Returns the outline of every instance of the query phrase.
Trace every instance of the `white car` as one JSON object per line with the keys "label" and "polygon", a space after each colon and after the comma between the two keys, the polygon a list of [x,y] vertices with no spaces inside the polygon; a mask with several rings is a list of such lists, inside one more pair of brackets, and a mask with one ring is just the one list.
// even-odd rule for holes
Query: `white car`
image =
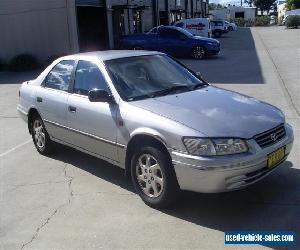
{"label": "white car", "polygon": [[236,31],[237,29],[237,25],[234,23],[230,23],[232,22],[225,21],[228,31]]}
{"label": "white car", "polygon": [[123,50],[94,52],[71,55],[57,59],[34,80],[25,82],[20,87],[18,110],[26,122],[36,148],[39,153],[45,155],[50,154],[54,150],[56,143],[64,144],[107,161],[124,169],[127,176],[131,178],[136,191],[145,203],[153,207],[166,207],[179,196],[179,190],[185,190],[208,193],[224,192],[244,188],[264,178],[285,161],[291,150],[294,137],[292,128],[285,120],[285,116],[278,108],[250,97],[211,86],[195,73],[163,53],[148,51],[127,51]]}

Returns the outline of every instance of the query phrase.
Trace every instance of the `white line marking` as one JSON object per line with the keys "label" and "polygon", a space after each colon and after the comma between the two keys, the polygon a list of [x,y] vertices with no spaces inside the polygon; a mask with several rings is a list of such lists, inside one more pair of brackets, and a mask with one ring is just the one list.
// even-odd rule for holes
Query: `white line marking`
{"label": "white line marking", "polygon": [[23,146],[31,142],[33,140],[31,139],[30,139],[26,141],[20,144],[19,144],[16,146],[10,149],[5,152],[0,154],[0,157],[2,157],[10,153]]}

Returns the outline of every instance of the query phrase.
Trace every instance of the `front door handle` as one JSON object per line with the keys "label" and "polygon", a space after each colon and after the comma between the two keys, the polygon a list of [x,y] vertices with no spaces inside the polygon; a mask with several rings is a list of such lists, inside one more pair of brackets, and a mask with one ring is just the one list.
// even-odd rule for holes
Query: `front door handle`
{"label": "front door handle", "polygon": [[75,113],[76,111],[76,107],[72,106],[69,106],[68,108],[69,112]]}
{"label": "front door handle", "polygon": [[43,101],[41,97],[37,97],[36,100],[38,102],[42,102]]}

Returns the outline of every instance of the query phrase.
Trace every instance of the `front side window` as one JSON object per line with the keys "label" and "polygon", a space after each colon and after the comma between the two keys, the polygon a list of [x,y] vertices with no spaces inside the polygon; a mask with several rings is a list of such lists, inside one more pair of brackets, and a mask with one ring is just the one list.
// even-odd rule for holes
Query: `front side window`
{"label": "front side window", "polygon": [[180,89],[180,91],[188,91],[193,90],[195,86],[201,85],[206,86],[203,82],[187,69],[166,55],[152,55],[148,56],[142,56],[123,58],[116,59],[105,61],[105,65],[113,80],[115,86],[122,98],[128,101],[131,101],[140,98],[149,98],[161,93],[165,93],[164,90]]}
{"label": "front side window", "polygon": [[180,31],[176,29],[161,29],[160,34],[161,37],[169,39],[178,39],[185,38],[187,37],[187,33],[186,35],[184,32],[181,32],[185,30]]}
{"label": "front side window", "polygon": [[93,89],[99,89],[108,90],[105,79],[104,78],[100,70],[97,65],[91,62],[87,61],[79,61],[76,69],[75,78],[74,89],[74,93],[82,95],[88,95],[88,92]]}
{"label": "front side window", "polygon": [[53,68],[48,74],[45,80],[45,87],[64,91],[68,91],[71,81],[72,74],[75,62],[72,60],[64,60],[54,66]]}

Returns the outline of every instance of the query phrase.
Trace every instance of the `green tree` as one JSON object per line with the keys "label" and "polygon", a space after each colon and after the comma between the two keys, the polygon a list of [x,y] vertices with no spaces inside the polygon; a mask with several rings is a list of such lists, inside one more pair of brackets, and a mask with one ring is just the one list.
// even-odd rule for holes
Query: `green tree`
{"label": "green tree", "polygon": [[254,4],[255,0],[244,0],[244,3],[248,4],[251,8]]}
{"label": "green tree", "polygon": [[262,11],[260,12],[267,11],[268,14],[269,12],[272,8],[273,8],[275,3],[276,3],[276,0],[253,0],[253,4],[259,9]]}
{"label": "green tree", "polygon": [[300,8],[300,0],[286,0],[286,6],[288,10],[296,9]]}
{"label": "green tree", "polygon": [[209,10],[220,9],[220,8],[224,8],[224,6],[218,3],[219,4],[213,3],[209,3]]}

